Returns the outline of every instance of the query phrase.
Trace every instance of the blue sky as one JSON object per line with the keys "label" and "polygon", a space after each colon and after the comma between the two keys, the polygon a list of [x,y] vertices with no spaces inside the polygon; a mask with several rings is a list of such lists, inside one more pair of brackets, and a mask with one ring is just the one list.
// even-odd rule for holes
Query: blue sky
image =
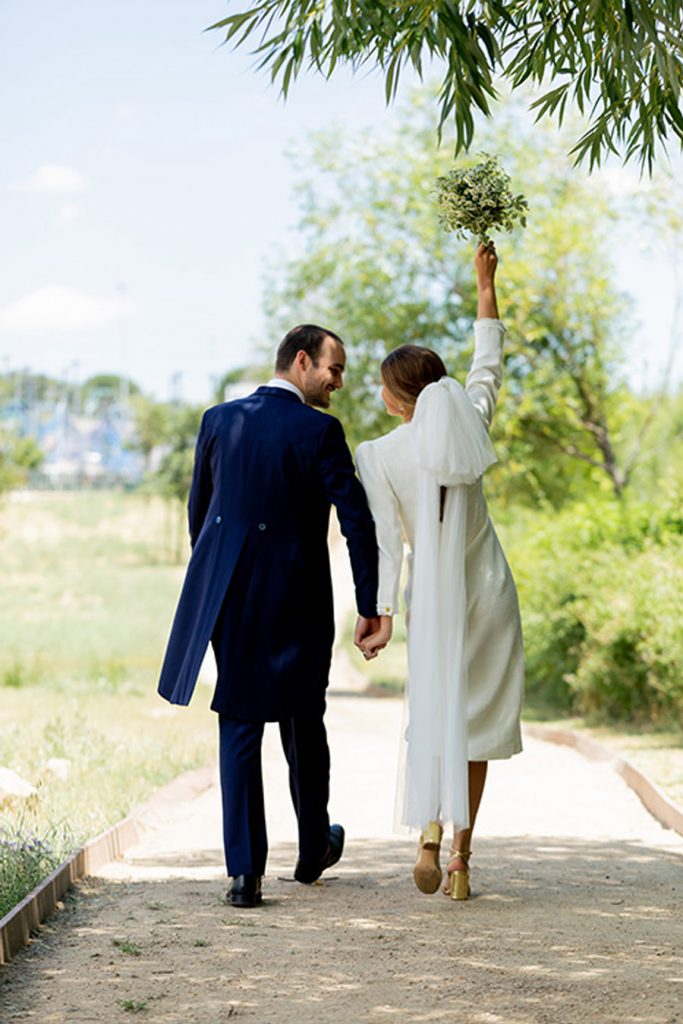
{"label": "blue sky", "polygon": [[[308,78],[297,84],[285,105],[248,56],[219,46],[219,36],[202,30],[227,12],[224,0],[124,0],[108,5],[77,0],[7,0],[0,8],[0,252],[0,371],[24,367],[81,380],[95,372],[126,372],[157,397],[168,397],[173,376],[179,373],[182,396],[197,401],[208,400],[210,377],[247,361],[255,347],[264,341],[261,309],[263,265],[275,247],[292,241],[297,212],[292,192],[293,173],[284,151],[313,130],[336,122],[352,130],[369,124],[379,130],[396,116],[385,108],[380,76]],[[638,252],[635,244],[620,256],[620,277],[637,301],[642,330],[634,339],[630,366],[634,381],[649,380],[662,360],[670,323],[673,288],[667,260]]]}

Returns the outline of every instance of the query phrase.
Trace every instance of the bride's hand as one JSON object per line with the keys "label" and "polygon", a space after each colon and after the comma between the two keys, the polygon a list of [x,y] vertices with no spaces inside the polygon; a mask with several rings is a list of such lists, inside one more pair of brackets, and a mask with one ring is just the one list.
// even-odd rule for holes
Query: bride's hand
{"label": "bride's hand", "polygon": [[492,241],[489,245],[479,244],[474,259],[474,264],[478,279],[482,284],[487,283],[493,283],[497,266],[498,259],[494,244]]}
{"label": "bride's hand", "polygon": [[477,319],[487,318],[498,319],[498,311],[495,286],[495,274],[498,260],[494,244],[488,245],[479,244],[474,260],[477,279]]}
{"label": "bride's hand", "polygon": [[391,639],[393,622],[391,616],[381,616],[379,620],[379,629],[363,639],[359,645],[358,645],[366,660],[371,660],[375,658],[381,650],[385,648]]}
{"label": "bride's hand", "polygon": [[357,618],[354,636],[354,645],[360,650],[362,650],[362,642],[379,629],[380,625],[380,617],[376,616],[369,618],[359,615]]}

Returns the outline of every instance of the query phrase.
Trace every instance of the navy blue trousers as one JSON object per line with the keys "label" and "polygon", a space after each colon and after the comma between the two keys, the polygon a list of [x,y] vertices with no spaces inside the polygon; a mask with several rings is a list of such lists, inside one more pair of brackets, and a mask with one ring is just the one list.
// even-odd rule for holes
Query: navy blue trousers
{"label": "navy blue trousers", "polygon": [[[224,848],[228,875],[232,877],[244,874],[264,875],[268,849],[262,778],[261,749],[265,723],[233,719],[219,714],[220,770],[223,811]],[[328,814],[330,758],[322,712],[309,715],[302,715],[279,722],[281,741],[288,764],[290,791],[298,822],[299,856],[302,861],[314,863],[324,856],[329,840],[329,819]]]}

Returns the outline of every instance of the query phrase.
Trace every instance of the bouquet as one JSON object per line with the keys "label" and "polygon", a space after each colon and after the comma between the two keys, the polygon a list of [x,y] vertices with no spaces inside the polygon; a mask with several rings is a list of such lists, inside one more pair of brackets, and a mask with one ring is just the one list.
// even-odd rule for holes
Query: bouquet
{"label": "bouquet", "polygon": [[522,227],[526,226],[527,201],[522,194],[514,195],[510,188],[510,178],[500,165],[497,158],[481,153],[482,161],[471,167],[462,169],[453,168],[447,175],[437,178],[435,190],[438,206],[439,221],[446,230],[457,232],[461,238],[469,233],[476,237],[479,243],[491,244],[490,232],[494,229],[512,230],[517,220]]}

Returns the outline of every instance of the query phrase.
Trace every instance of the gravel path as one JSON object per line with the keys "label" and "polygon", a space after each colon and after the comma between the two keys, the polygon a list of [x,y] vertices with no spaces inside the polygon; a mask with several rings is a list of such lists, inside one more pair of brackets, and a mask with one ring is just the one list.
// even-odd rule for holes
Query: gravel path
{"label": "gravel path", "polygon": [[473,856],[473,899],[457,905],[443,895],[425,896],[416,892],[410,875],[415,841],[392,835],[393,784],[400,716],[398,701],[332,696],[327,716],[333,756],[332,814],[347,827],[347,849],[342,862],[317,885],[305,888],[290,880],[296,853],[294,823],[276,731],[269,727],[264,750],[271,851],[263,908],[241,912],[225,905],[218,790],[214,787],[177,811],[120,861],[81,885],[33,945],[0,971],[0,1024],[39,1021],[43,1024],[112,1024],[132,1018],[162,1024],[220,1024],[234,1020],[261,1024],[462,1021],[478,1024],[605,1022],[683,1023],[683,839],[660,828],[607,766],[587,762],[571,750],[529,739],[523,756],[492,766]]}

